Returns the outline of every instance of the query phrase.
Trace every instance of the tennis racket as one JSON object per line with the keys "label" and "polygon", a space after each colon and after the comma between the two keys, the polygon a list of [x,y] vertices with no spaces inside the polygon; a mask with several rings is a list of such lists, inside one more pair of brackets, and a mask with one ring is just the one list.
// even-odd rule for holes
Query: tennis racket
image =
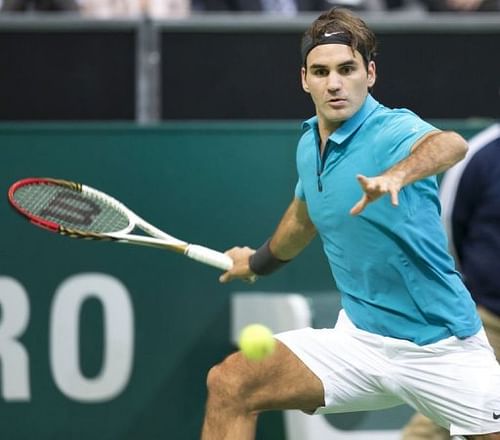
{"label": "tennis racket", "polygon": [[[8,197],[11,204],[19,213],[26,217],[35,225],[69,237],[97,240],[112,240],[118,242],[159,248],[177,252],[202,263],[227,271],[233,267],[233,261],[229,256],[209,248],[180,240],[162,231],[148,223],[111,196],[80,183],[50,178],[26,178],[15,183],[9,188]],[[140,230],[150,236],[134,234],[133,230]]]}

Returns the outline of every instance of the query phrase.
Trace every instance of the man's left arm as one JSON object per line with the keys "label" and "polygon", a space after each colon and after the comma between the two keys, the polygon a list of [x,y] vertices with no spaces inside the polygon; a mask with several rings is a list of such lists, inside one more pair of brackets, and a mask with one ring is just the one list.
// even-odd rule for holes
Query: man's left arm
{"label": "man's left arm", "polygon": [[391,202],[394,206],[398,206],[398,194],[402,187],[423,178],[443,172],[464,158],[468,148],[467,143],[457,132],[446,131],[444,132],[431,132],[419,140],[412,148],[409,156],[389,169],[380,176],[368,177],[361,175],[356,176],[364,193],[361,199],[351,208],[350,215],[360,214],[368,204],[376,200],[385,194],[390,194]]}

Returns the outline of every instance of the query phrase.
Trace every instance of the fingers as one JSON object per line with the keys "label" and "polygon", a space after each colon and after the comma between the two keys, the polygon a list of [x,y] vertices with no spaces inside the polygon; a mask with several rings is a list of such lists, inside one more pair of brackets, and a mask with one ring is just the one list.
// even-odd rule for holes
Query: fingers
{"label": "fingers", "polygon": [[227,283],[237,278],[241,278],[243,282],[250,284],[252,284],[256,282],[258,278],[257,275],[253,274],[246,277],[241,277],[233,275],[231,272],[224,272],[219,278],[219,282],[223,284]]}
{"label": "fingers", "polygon": [[252,284],[256,282],[258,278],[257,275],[252,275],[248,277],[243,279],[244,282],[248,284]]}
{"label": "fingers", "polygon": [[369,202],[368,198],[365,193],[362,198],[356,203],[350,211],[350,214],[353,215],[357,215],[363,211],[365,207]]}
{"label": "fingers", "polygon": [[357,175],[357,178],[362,188],[367,195],[372,195],[374,199],[376,195],[378,197],[381,195],[390,191],[391,182],[381,176],[372,178],[368,178],[362,175]]}
{"label": "fingers", "polygon": [[370,179],[365,176],[360,174],[356,176],[356,177],[362,188],[364,193],[361,199],[351,208],[350,213],[352,215],[358,215],[364,210],[367,205],[371,201],[375,198],[372,194],[377,187],[370,181],[374,179]]}
{"label": "fingers", "polygon": [[234,247],[224,253],[233,259],[233,268],[220,275],[219,282],[223,283],[227,283],[235,279],[242,279],[244,282],[253,283],[257,278],[250,269],[249,262],[250,256],[256,251],[248,247]]}
{"label": "fingers", "polygon": [[370,178],[360,174],[356,176],[356,177],[364,193],[361,199],[351,208],[350,213],[352,215],[357,215],[361,213],[368,204],[379,198],[383,195],[389,193],[391,199],[391,203],[394,207],[399,205],[399,196],[400,184],[394,179],[387,176],[381,176]]}
{"label": "fingers", "polygon": [[366,176],[359,174],[357,175],[356,176],[357,180],[359,181],[362,186],[364,186],[368,184],[369,180]]}
{"label": "fingers", "polygon": [[224,272],[219,278],[219,282],[224,284],[230,282],[234,277],[228,272]]}
{"label": "fingers", "polygon": [[393,190],[390,191],[391,197],[391,202],[393,206],[398,206],[399,204],[398,195],[399,191],[393,189]]}
{"label": "fingers", "polygon": [[243,282],[247,283],[248,284],[252,284],[256,282],[258,278],[257,275],[254,274],[243,277],[244,276],[236,276],[234,275],[230,272],[224,272],[219,278],[219,282],[223,284],[233,281],[234,279],[241,278]]}

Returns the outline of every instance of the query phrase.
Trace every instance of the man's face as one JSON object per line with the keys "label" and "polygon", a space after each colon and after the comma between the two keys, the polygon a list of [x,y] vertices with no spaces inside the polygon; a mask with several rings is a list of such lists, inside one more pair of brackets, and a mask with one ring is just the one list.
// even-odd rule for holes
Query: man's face
{"label": "man's face", "polygon": [[307,69],[302,67],[302,85],[304,90],[309,93],[315,105],[320,124],[332,131],[339,127],[342,122],[348,119],[357,112],[362,105],[368,93],[368,89],[374,85],[376,77],[374,61],[370,61],[366,69],[361,54],[357,51],[352,51],[350,46],[339,44],[326,44],[317,46],[310,51],[307,57]]}

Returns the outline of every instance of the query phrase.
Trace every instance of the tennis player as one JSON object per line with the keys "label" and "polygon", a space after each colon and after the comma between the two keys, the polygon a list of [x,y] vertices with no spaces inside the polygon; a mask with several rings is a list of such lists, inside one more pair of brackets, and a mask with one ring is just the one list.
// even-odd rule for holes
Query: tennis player
{"label": "tennis player", "polygon": [[333,9],[318,17],[304,35],[302,43],[302,86],[315,103],[316,115],[305,122],[297,151],[298,180],[294,198],[271,238],[255,251],[249,247],[231,249],[227,253],[235,260],[234,268],[221,276],[221,282],[271,273],[298,255],[316,235],[320,236],[338,288],[341,292],[343,308],[333,328],[296,330],[274,335],[278,341],[276,352],[261,362],[248,361],[238,351],[211,369],[207,377],[208,397],[202,440],[254,440],[258,413],[265,410],[298,409],[311,414],[337,413],[381,409],[407,403],[455,435],[467,439],[500,440],[500,367],[487,340],[474,303],[447,251],[446,235],[442,227],[435,175],[445,170],[463,158],[467,149],[467,143],[455,132],[441,132],[407,109],[390,109],[377,102],[369,92],[376,80],[376,37],[361,19],[345,9]]}

